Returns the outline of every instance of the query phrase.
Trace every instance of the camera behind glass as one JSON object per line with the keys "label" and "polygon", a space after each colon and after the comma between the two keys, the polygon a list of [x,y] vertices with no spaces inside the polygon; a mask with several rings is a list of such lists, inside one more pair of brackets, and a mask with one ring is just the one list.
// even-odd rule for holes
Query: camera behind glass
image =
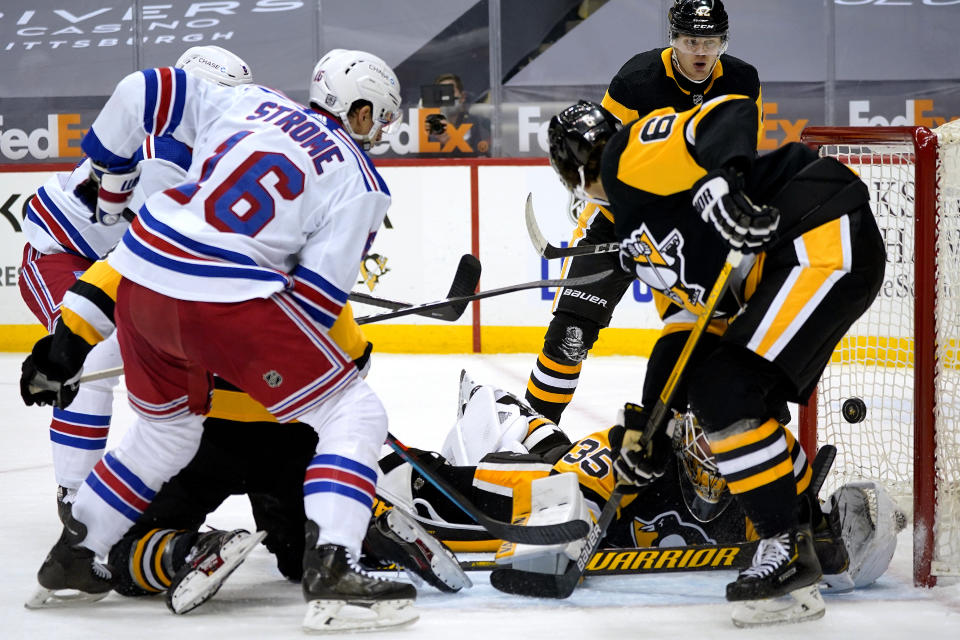
{"label": "camera behind glass", "polygon": [[446,131],[446,118],[441,114],[434,113],[426,115],[425,120],[428,126],[429,135],[443,135]]}

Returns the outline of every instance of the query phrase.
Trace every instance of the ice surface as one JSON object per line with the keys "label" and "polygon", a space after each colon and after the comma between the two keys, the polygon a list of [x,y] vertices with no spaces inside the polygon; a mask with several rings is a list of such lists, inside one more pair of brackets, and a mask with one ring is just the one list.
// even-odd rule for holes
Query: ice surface
{"label": "ice surface", "polygon": [[[806,624],[740,631],[732,626],[722,592],[731,572],[676,574],[671,576],[593,577],[564,602],[507,596],[491,588],[485,572],[471,573],[475,587],[451,596],[423,586],[417,602],[421,620],[407,629],[375,633],[376,638],[419,638],[456,640],[573,639],[579,640],[776,638],[780,640],[872,640],[960,638],[960,583],[927,590],[913,588],[911,574],[911,541],[909,529],[901,534],[891,570],[873,587],[851,594],[827,597],[827,613],[824,619]],[[59,533],[47,431],[50,409],[21,406],[17,383],[22,354],[0,354],[0,556],[0,638],[68,640],[73,638],[124,639],[228,638],[232,640],[304,638],[300,625],[305,609],[299,586],[283,580],[264,547],[257,548],[210,602],[185,616],[173,616],[160,598],[128,599],[113,594],[97,604],[29,612],[22,604],[35,587],[35,573]],[[438,449],[455,416],[459,370],[464,367],[476,380],[522,394],[534,355],[459,355],[439,356],[376,354],[369,380],[389,411],[392,432],[407,445]],[[581,436],[610,424],[624,401],[638,399],[644,364],[642,358],[592,357],[585,363],[580,387],[563,423],[572,436]],[[244,498],[234,496],[211,516],[208,523],[219,528],[251,527],[253,521]],[[132,419],[124,394],[118,391],[111,442],[116,442]]]}

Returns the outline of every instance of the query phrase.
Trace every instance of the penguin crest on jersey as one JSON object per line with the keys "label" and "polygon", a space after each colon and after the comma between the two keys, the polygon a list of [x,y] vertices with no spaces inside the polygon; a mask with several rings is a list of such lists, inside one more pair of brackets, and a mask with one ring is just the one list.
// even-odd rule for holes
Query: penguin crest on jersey
{"label": "penguin crest on jersey", "polygon": [[636,241],[645,245],[649,251],[634,258],[637,277],[654,289],[660,291],[678,305],[693,309],[703,305],[705,289],[699,286],[688,284],[685,277],[685,257],[682,251],[684,243],[683,236],[675,229],[671,230],[663,240],[658,241],[650,232],[644,223],[630,236]]}
{"label": "penguin crest on jersey", "polygon": [[710,537],[703,528],[693,523],[685,522],[677,511],[669,511],[659,514],[648,521],[638,518],[634,519],[632,529],[635,545],[642,547],[671,547],[686,546],[698,544],[716,544],[716,540]]}

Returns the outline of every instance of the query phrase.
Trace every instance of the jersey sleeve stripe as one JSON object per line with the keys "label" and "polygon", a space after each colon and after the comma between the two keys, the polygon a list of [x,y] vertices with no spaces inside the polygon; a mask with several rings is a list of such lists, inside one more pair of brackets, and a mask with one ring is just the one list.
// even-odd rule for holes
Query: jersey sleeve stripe
{"label": "jersey sleeve stripe", "polygon": [[176,130],[179,126],[183,116],[187,89],[187,78],[186,73],[181,69],[172,69],[173,73],[175,89],[175,94],[173,104],[173,111],[170,118],[170,123],[166,133]]}
{"label": "jersey sleeve stripe", "polygon": [[52,200],[44,187],[39,187],[35,197],[31,199],[28,208],[28,217],[32,212],[37,218],[30,218],[44,229],[67,250],[94,260],[100,257],[97,253],[84,239],[81,233],[70,222],[66,215],[57,207],[56,203]]}
{"label": "jersey sleeve stripe", "polygon": [[82,151],[94,161],[101,165],[113,170],[121,171],[130,169],[136,164],[129,158],[125,158],[115,154],[104,146],[100,140],[95,130],[91,128],[84,137],[81,143]]}

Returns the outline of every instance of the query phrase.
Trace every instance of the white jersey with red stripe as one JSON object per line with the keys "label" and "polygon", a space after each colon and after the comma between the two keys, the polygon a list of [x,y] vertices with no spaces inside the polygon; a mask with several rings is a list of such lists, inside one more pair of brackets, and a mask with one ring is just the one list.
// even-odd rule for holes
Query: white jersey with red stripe
{"label": "white jersey with red stripe", "polygon": [[193,148],[194,161],[183,183],[149,197],[115,251],[109,257],[110,264],[125,277],[165,295],[184,300],[232,302],[267,296],[292,288],[294,297],[315,320],[328,328],[336,319],[356,278],[359,265],[385,215],[390,202],[389,191],[369,159],[337,122],[262,86],[221,87],[195,78],[173,68],[138,71],[122,80],[82,142],[84,151],[100,163],[119,170],[127,169],[143,135],[169,135]]}
{"label": "white jersey with red stripe", "polygon": [[[130,223],[123,219],[113,225],[103,225],[92,220],[92,212],[74,192],[77,186],[89,177],[91,161],[88,157],[70,172],[57,172],[41,186],[27,204],[23,229],[27,243],[42,254],[73,253],[95,261],[104,257],[115,247]],[[144,203],[147,195],[182,182],[190,165],[191,153],[189,147],[169,137],[155,139],[151,136],[144,141],[134,156],[140,160],[140,180],[132,196],[130,207],[134,210]]]}
{"label": "white jersey with red stripe", "polygon": [[116,245],[128,226],[125,221],[109,226],[96,223],[91,218],[92,212],[74,192],[75,188],[90,176],[90,160],[86,159],[71,172],[57,172],[40,187],[27,204],[23,230],[27,243],[42,254],[71,253],[82,256],[94,261],[103,257]]}

